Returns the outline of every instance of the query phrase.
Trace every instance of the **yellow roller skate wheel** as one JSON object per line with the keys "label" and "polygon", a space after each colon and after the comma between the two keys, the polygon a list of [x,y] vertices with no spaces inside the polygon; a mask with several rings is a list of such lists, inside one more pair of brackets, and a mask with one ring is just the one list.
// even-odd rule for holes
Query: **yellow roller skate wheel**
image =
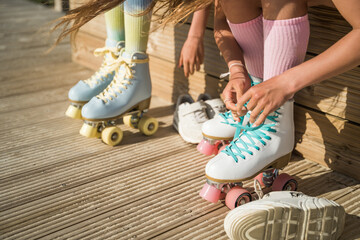
{"label": "yellow roller skate wheel", "polygon": [[67,116],[74,119],[82,119],[81,113],[81,109],[78,108],[72,105],[70,105],[67,110],[65,114]]}
{"label": "yellow roller skate wheel", "polygon": [[102,132],[101,137],[103,141],[104,142],[109,145],[112,146],[118,145],[121,141],[123,137],[123,133],[120,128],[116,127],[107,127],[109,128],[105,128]]}
{"label": "yellow roller skate wheel", "polygon": [[140,119],[138,127],[141,132],[146,135],[152,135],[157,131],[158,127],[158,121],[154,118],[145,116]]}
{"label": "yellow roller skate wheel", "polygon": [[94,127],[86,123],[84,123],[81,128],[80,130],[80,134],[84,136],[89,138],[93,138],[98,137],[98,132],[97,127]]}
{"label": "yellow roller skate wheel", "polygon": [[127,115],[123,117],[123,120],[124,124],[132,128],[134,128],[136,127],[132,124],[131,119],[132,115]]}

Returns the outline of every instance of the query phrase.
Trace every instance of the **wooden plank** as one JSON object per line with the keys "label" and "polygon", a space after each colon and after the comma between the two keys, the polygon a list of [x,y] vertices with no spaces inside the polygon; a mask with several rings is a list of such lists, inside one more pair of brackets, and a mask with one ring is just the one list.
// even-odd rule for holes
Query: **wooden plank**
{"label": "wooden plank", "polygon": [[304,158],[317,162],[332,169],[343,173],[356,179],[360,179],[359,175],[360,167],[360,162],[358,156],[360,156],[360,145],[357,137],[360,135],[360,126],[350,123],[345,120],[306,109],[300,106],[295,106],[295,120],[296,140],[297,144],[295,149],[300,152]]}
{"label": "wooden plank", "polygon": [[54,64],[62,63],[70,60],[72,56],[65,54],[59,54],[62,53],[66,53],[66,51],[70,54],[70,49],[68,45],[62,44],[55,48],[49,55],[45,55],[45,51],[49,49],[49,46],[27,49],[26,51],[20,50],[16,51],[12,51],[11,50],[12,54],[7,54],[1,55],[0,62],[0,71],[5,71],[12,68],[14,66],[25,66],[28,68],[33,67],[31,68],[36,68],[40,65],[45,65],[49,63]]}
{"label": "wooden plank", "polygon": [[[102,154],[104,150],[111,150],[108,146],[101,144],[100,139],[87,139],[77,134],[83,122],[64,117],[64,113],[68,104],[67,102],[61,102],[52,106],[61,106],[56,112],[48,113],[49,109],[49,105],[40,107],[34,107],[24,111],[24,117],[17,112],[10,113],[8,118],[20,119],[9,125],[8,129],[5,124],[0,130],[0,141],[3,142],[0,152],[1,156],[0,161],[2,165],[1,174],[1,179],[13,178],[17,179],[21,176],[22,179],[26,179],[31,171],[39,172],[46,171],[53,169],[57,166],[62,166],[71,159],[77,159],[86,153],[81,153],[85,145],[92,144],[91,149],[88,149],[86,155],[90,155],[95,156],[98,150]],[[172,107],[157,106],[152,103],[149,115],[156,117],[164,128],[159,131],[159,136],[166,136],[167,131],[172,129],[171,122],[164,122],[164,118],[172,111]],[[143,136],[139,131],[128,128],[122,125],[121,127],[124,131],[123,145],[151,140],[151,138]],[[39,114],[27,122],[25,120],[22,128],[16,127],[16,124],[20,122],[23,118],[34,116],[34,111]],[[40,154],[32,154],[35,148]],[[40,155],[47,155],[47,158],[41,159]],[[49,142],[43,140],[52,138]],[[58,150],[56,146],[63,146]],[[53,136],[48,136],[50,131]],[[66,143],[77,143],[72,145]],[[168,120],[172,120],[171,116]],[[172,130],[169,134],[173,134]],[[155,103],[160,101],[158,99]],[[166,114],[164,117],[164,110]]]}
{"label": "wooden plank", "polygon": [[[57,69],[52,73],[47,73],[46,75],[42,76],[37,75],[37,78],[30,78],[26,75],[21,78],[17,79],[17,82],[11,81],[3,82],[2,85],[3,88],[0,91],[1,98],[24,94],[32,93],[48,89],[56,88],[61,87],[65,85],[70,87],[76,84],[79,80],[83,79],[87,79],[91,74],[88,69],[81,68],[77,66],[66,67],[61,64],[58,64]],[[52,81],[48,81],[50,76],[52,77]]]}

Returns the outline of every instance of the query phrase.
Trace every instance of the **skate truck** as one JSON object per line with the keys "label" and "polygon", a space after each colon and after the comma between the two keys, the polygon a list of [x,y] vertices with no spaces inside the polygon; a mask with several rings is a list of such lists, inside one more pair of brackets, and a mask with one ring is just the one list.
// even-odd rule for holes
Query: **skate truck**
{"label": "skate truck", "polygon": [[221,201],[225,201],[226,206],[230,209],[233,209],[248,202],[260,199],[267,193],[273,191],[296,191],[298,185],[296,180],[291,176],[285,173],[279,174],[279,169],[268,169],[260,173],[255,177],[253,179],[254,184],[253,188],[243,188],[243,182],[237,182],[219,183],[208,179],[203,187],[200,192],[200,196],[209,202],[216,203],[220,200]]}

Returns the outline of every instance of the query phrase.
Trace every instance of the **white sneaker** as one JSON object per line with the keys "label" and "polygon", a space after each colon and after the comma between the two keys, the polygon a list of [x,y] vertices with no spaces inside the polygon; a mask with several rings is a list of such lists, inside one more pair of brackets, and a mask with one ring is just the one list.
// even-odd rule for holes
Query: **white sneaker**
{"label": "white sneaker", "polygon": [[207,106],[207,114],[209,118],[210,120],[221,113],[225,113],[226,112],[226,108],[224,103],[220,98],[216,98],[214,99],[210,99],[205,101],[205,105]]}
{"label": "white sneaker", "polygon": [[220,113],[222,113],[226,112],[226,108],[224,103],[223,102],[220,98],[217,98],[213,99],[210,95],[206,93],[203,93],[199,95],[197,101],[202,101],[205,103],[206,107],[206,112],[209,119],[211,119],[213,118]]}
{"label": "white sneaker", "polygon": [[175,112],[174,114],[173,125],[180,135],[185,141],[190,143],[195,144],[199,143],[202,139],[202,133],[201,128],[203,123],[208,120],[206,112],[206,104],[202,101],[194,102],[190,95],[181,95],[178,99],[176,106]]}
{"label": "white sneaker", "polygon": [[327,240],[339,238],[344,228],[345,218],[345,211],[343,207],[335,202],[324,198],[311,197],[299,192],[283,191],[279,192],[271,192],[265,195],[263,199],[252,202],[239,206],[228,213],[224,222],[224,228],[229,238],[233,240],[243,240],[247,239],[251,240],[272,239],[280,240],[285,239],[299,240],[306,239],[318,239]]}

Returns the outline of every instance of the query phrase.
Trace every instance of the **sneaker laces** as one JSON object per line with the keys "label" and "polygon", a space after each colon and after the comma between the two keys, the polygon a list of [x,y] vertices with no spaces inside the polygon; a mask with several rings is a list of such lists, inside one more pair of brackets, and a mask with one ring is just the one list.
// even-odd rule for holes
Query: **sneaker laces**
{"label": "sneaker laces", "polygon": [[100,81],[104,81],[106,77],[107,77],[115,70],[114,66],[114,62],[119,58],[118,53],[119,52],[118,48],[113,48],[105,47],[103,48],[99,48],[94,51],[94,55],[97,57],[100,56],[104,56],[104,59],[98,71],[97,71],[88,79],[83,81],[91,87],[91,88],[97,85]]}
{"label": "sneaker laces", "polygon": [[221,114],[226,112],[226,107],[222,104],[220,105],[218,105],[212,106],[213,111],[214,109],[215,114]]}
{"label": "sneaker laces", "polygon": [[267,116],[267,119],[272,123],[262,124],[256,127],[252,127],[252,124],[248,123],[246,127],[240,124],[236,127],[243,129],[242,133],[240,134],[238,138],[234,139],[222,152],[223,152],[232,157],[237,164],[238,160],[238,156],[244,159],[246,158],[244,153],[249,153],[247,154],[253,155],[253,149],[258,151],[261,149],[257,145],[255,141],[256,140],[264,146],[266,146],[264,139],[271,140],[271,137],[266,134],[268,132],[275,132],[277,131],[273,128],[276,124],[278,122],[277,119],[280,114],[278,111],[274,111],[274,115]]}
{"label": "sneaker laces", "polygon": [[202,123],[208,120],[208,118],[205,111],[205,107],[202,108],[196,111],[194,111],[194,115],[196,122],[201,123]]}

